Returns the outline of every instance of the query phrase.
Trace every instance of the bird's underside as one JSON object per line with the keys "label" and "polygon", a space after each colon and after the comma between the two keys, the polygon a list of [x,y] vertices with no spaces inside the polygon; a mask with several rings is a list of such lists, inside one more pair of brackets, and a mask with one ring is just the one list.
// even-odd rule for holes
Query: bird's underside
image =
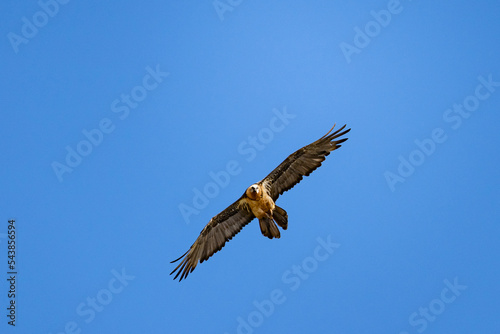
{"label": "bird's underside", "polygon": [[259,220],[260,229],[263,235],[269,238],[280,238],[280,233],[276,224],[284,230],[288,228],[288,216],[285,210],[275,204],[278,197],[298,183],[321,165],[330,152],[340,147],[347,138],[338,139],[350,131],[350,129],[344,130],[345,125],[338,130],[331,133],[335,126],[325,135],[316,141],[296,151],[287,158],[267,176],[259,182],[248,187],[243,195],[235,202],[211,219],[201,232],[199,236],[187,252],[173,262],[183,259],[171,273],[177,272],[174,279],[179,277],[179,281],[185,278],[194,270],[198,263],[205,261],[218,251],[247,224],[255,218]]}

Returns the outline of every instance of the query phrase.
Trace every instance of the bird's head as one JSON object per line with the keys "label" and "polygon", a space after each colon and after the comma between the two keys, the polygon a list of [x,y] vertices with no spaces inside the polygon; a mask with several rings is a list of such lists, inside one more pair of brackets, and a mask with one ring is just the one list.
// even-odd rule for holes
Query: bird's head
{"label": "bird's head", "polygon": [[250,199],[255,200],[262,196],[260,188],[258,184],[253,184],[247,189],[246,194]]}

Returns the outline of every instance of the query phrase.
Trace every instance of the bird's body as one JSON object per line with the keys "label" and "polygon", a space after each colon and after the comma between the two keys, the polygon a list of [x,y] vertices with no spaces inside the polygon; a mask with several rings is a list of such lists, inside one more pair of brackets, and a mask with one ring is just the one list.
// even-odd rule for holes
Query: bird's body
{"label": "bird's body", "polygon": [[287,216],[286,211],[281,208],[277,207],[270,195],[267,182],[263,181],[253,185],[252,185],[246,190],[245,195],[239,202],[242,209],[249,208],[252,213],[259,221],[262,234],[270,239],[275,238],[280,238],[280,233],[274,222],[275,220],[283,229],[287,229]]}
{"label": "bird's body", "polygon": [[256,218],[260,219],[267,215],[272,214],[272,210],[275,208],[275,203],[269,195],[267,190],[264,185],[260,184],[254,184],[247,189],[245,193],[246,197],[244,200],[249,205],[252,212]]}
{"label": "bird's body", "polygon": [[255,218],[259,219],[259,223],[262,234],[269,238],[280,238],[280,233],[277,224],[286,231],[288,225],[288,216],[285,210],[276,205],[275,202],[281,194],[290,189],[303,178],[320,166],[330,152],[340,147],[347,138],[335,140],[350,131],[350,129],[342,131],[345,125],[335,132],[330,134],[333,128],[324,136],[312,143],[296,151],[286,159],[265,178],[247,188],[243,195],[235,202],[219,214],[213,217],[201,232],[198,238],[186,253],[173,262],[183,259],[171,274],[177,271],[174,280],[180,275],[180,281],[194,270],[197,264],[206,260],[221,248],[248,223]]}

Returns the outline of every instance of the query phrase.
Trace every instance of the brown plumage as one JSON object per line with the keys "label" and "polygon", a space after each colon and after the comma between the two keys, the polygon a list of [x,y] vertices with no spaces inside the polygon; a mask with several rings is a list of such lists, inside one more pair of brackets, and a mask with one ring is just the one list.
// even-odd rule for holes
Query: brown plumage
{"label": "brown plumage", "polygon": [[345,125],[335,132],[331,133],[335,126],[327,134],[316,141],[296,151],[288,157],[266,177],[258,183],[251,185],[239,199],[223,211],[212,218],[202,231],[190,249],[180,257],[171,263],[183,259],[171,273],[177,272],[174,278],[180,281],[188,276],[198,264],[206,260],[219,250],[248,223],[255,218],[259,219],[260,228],[263,235],[269,238],[280,238],[280,233],[276,223],[285,231],[288,226],[288,216],[285,210],[274,204],[278,197],[298,183],[321,165],[330,152],[340,147],[347,138],[337,139],[350,131],[350,129],[344,130]]}

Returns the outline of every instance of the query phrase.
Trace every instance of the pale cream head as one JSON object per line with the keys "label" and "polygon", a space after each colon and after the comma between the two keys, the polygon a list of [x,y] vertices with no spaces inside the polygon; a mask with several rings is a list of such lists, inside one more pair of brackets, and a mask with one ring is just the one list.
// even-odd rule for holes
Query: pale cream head
{"label": "pale cream head", "polygon": [[246,194],[250,199],[255,200],[256,200],[262,196],[262,194],[261,189],[258,184],[253,184],[246,190]]}

